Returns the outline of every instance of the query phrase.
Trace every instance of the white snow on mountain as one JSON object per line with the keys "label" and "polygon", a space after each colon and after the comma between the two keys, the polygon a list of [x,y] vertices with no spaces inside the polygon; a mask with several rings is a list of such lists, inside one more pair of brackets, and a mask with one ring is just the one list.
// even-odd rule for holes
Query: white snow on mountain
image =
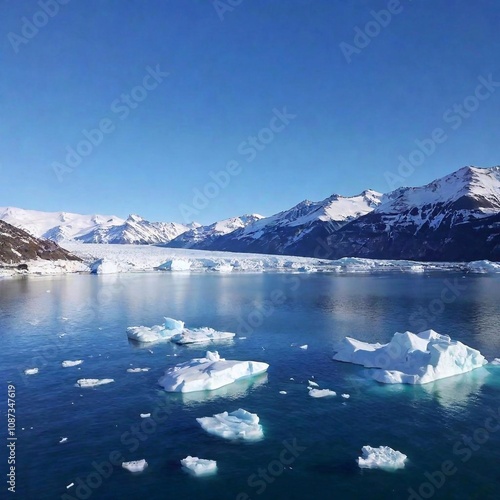
{"label": "white snow on mountain", "polygon": [[243,230],[238,233],[238,238],[246,238],[251,237],[255,239],[260,237],[265,233],[284,227],[307,226],[316,221],[344,223],[368,213],[375,209],[381,202],[382,194],[372,190],[367,190],[356,196],[350,197],[346,197],[335,194],[324,200],[317,202],[313,202],[306,200],[289,209],[269,217],[263,218],[248,225]]}
{"label": "white snow on mountain", "polygon": [[228,234],[238,229],[243,228],[252,223],[261,219],[264,219],[264,216],[257,214],[252,214],[248,215],[243,215],[238,217],[234,217],[222,220],[206,226],[199,226],[184,232],[172,243],[172,246],[177,247],[185,247],[187,248],[196,244],[216,238],[216,237]]}
{"label": "white snow on mountain", "polygon": [[500,167],[483,168],[469,167],[463,167],[455,172],[421,187],[408,187],[400,188],[386,195],[374,212],[386,215],[384,222],[392,224],[406,225],[412,223],[420,227],[427,222],[433,228],[438,227],[445,218],[451,217],[451,225],[495,214],[500,210]]}
{"label": "white snow on mountain", "polygon": [[187,225],[178,223],[150,222],[137,215],[130,215],[126,220],[112,215],[86,215],[64,212],[45,212],[33,210],[28,210],[12,207],[2,207],[0,211],[0,219],[25,230],[37,237],[41,237],[58,241],[81,241],[87,243],[118,243],[141,244],[167,243],[184,232],[200,225],[195,223]]}

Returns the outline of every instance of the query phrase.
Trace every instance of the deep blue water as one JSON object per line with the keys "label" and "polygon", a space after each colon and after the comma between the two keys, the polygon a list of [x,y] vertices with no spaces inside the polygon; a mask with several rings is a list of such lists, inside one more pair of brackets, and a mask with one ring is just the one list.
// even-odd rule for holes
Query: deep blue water
{"label": "deep blue water", "polygon": [[[395,331],[434,329],[479,349],[489,359],[500,356],[500,279],[491,276],[409,275],[354,276],[258,274],[248,275],[183,275],[154,273],[107,276],[82,275],[51,278],[32,278],[0,281],[0,353],[2,420],[0,424],[3,453],[0,457],[2,477],[7,477],[6,406],[8,380],[16,386],[17,444],[17,498],[40,500],[66,498],[119,499],[313,499],[500,498],[500,432],[479,430],[500,420],[500,368],[490,367],[421,387],[381,385],[367,378],[363,368],[331,361],[335,344],[347,335],[370,341],[387,342]],[[182,396],[163,393],[156,382],[167,366],[204,354],[206,348],[181,347],[166,343],[141,348],[126,339],[126,326],[160,324],[164,315],[184,320],[188,326],[210,326],[220,330],[235,331],[246,339],[211,347],[228,359],[251,359],[270,363],[268,375],[211,393]],[[257,443],[233,443],[205,434],[194,418],[241,408],[259,414],[266,438]],[[358,468],[356,461],[363,445],[388,445],[409,455],[407,468],[392,473]],[[218,460],[218,475],[205,478],[193,478],[181,470],[179,460],[189,455]],[[136,476],[120,467],[106,466],[99,475],[93,465],[109,461],[112,451],[124,460],[146,459],[150,467]],[[338,397],[315,400],[307,395],[307,380],[313,378],[323,387],[352,395],[348,401]],[[115,378],[115,383],[93,389],[75,388],[77,378]],[[81,369],[60,367],[63,360],[84,359]],[[150,372],[126,373],[129,367],[151,367]],[[38,375],[25,376],[23,369],[39,367]],[[156,418],[142,420],[138,414],[151,412]],[[9,498],[5,481],[0,496]],[[293,447],[296,457],[282,450]],[[449,475],[437,473],[444,465]],[[434,486],[425,473],[433,473]],[[468,446],[461,439],[471,437]],[[410,487],[420,495],[412,497]],[[308,343],[307,351],[297,348]],[[288,463],[283,469],[280,456]],[[62,436],[69,440],[59,445]]]}

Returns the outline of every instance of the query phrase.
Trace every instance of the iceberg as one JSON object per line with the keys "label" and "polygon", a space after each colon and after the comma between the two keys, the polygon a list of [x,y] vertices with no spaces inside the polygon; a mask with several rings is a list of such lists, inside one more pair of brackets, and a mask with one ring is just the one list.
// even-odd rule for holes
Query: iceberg
{"label": "iceberg", "polygon": [[78,387],[84,388],[93,387],[106,384],[113,383],[115,379],[79,379],[75,385]]}
{"label": "iceberg", "polygon": [[83,363],[83,360],[73,360],[75,361],[69,360],[67,360],[62,362],[62,367],[66,368],[67,367],[71,367],[79,365]]}
{"label": "iceberg", "polygon": [[167,392],[191,392],[217,389],[224,386],[239,380],[257,375],[266,372],[269,366],[267,363],[252,361],[244,361],[228,360],[221,358],[218,352],[207,351],[205,358],[196,358],[167,369],[163,377],[160,378],[158,382]]}
{"label": "iceberg", "polygon": [[357,462],[360,468],[377,468],[387,470],[394,470],[404,468],[407,457],[406,455],[387,446],[383,446],[376,448],[369,446],[363,446],[362,451],[362,457],[357,458]]}
{"label": "iceberg", "polygon": [[141,459],[143,460],[124,462],[122,463],[122,467],[134,473],[138,472],[142,472],[148,465],[145,459]]}
{"label": "iceberg", "polygon": [[213,460],[203,459],[196,457],[188,456],[180,461],[183,468],[188,472],[196,476],[201,476],[213,474],[217,473],[217,463]]}
{"label": "iceberg", "polygon": [[39,371],[39,369],[37,368],[31,368],[29,369],[25,369],[24,372],[25,375],[33,375],[38,373]]}
{"label": "iceberg", "polygon": [[500,365],[500,358],[494,358],[490,363],[490,364],[495,365]]}
{"label": "iceberg", "polygon": [[128,374],[129,373],[133,373],[146,372],[150,370],[150,368],[131,368],[127,369]]}
{"label": "iceberg", "polygon": [[253,414],[243,409],[239,409],[229,414],[227,411],[210,417],[197,418],[197,421],[205,431],[216,436],[231,440],[248,440],[253,441],[262,439],[264,435],[262,427],[259,423],[259,418],[257,414]]}
{"label": "iceberg", "polygon": [[319,398],[332,396],[336,396],[336,392],[328,389],[315,389],[313,388],[309,390],[309,396],[316,398]]}
{"label": "iceberg", "polygon": [[152,327],[140,326],[127,327],[127,335],[129,339],[144,343],[156,342],[163,340],[170,340],[172,336],[181,333],[184,329],[184,322],[170,318],[164,318],[165,320],[164,325],[156,325]]}
{"label": "iceberg", "polygon": [[393,384],[425,384],[440,379],[465,373],[481,367],[487,362],[480,352],[458,341],[453,341],[448,335],[441,335],[431,329],[417,334],[410,332],[396,333],[388,344],[368,343],[347,337],[342,342],[333,358],[334,360],[347,362],[362,365],[368,368],[375,368],[372,375],[374,379],[382,383]]}
{"label": "iceberg", "polygon": [[186,344],[205,343],[219,341],[232,340],[236,333],[218,331],[207,327],[192,329],[187,329],[171,337],[172,341],[178,344]]}

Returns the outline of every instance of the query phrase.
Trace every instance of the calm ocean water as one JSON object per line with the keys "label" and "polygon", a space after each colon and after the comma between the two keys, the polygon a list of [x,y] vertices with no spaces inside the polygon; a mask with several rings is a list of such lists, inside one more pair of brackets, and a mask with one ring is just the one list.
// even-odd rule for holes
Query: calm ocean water
{"label": "calm ocean water", "polygon": [[[500,431],[492,427],[500,417],[500,367],[489,366],[468,374],[419,387],[383,386],[367,378],[363,368],[330,360],[337,342],[347,335],[369,341],[387,342],[395,331],[435,329],[480,350],[489,359],[500,357],[500,278],[491,276],[409,275],[358,276],[257,274],[251,275],[181,275],[155,273],[108,276],[73,276],[0,281],[0,371],[2,384],[2,441],[6,443],[6,405],[8,381],[16,386],[16,483],[17,499],[214,499],[381,499],[396,498],[491,499],[500,497]],[[167,342],[141,348],[126,339],[126,326],[160,324],[164,315],[184,320],[188,326],[206,326],[238,333],[241,340],[209,347],[229,359],[251,359],[270,363],[268,375],[207,394],[173,395],[162,392],[156,382],[167,366],[203,355],[207,347],[179,347]],[[233,443],[206,434],[194,419],[240,408],[259,414],[266,438],[256,443]],[[394,472],[359,469],[356,462],[363,445],[387,445],[408,455],[407,468]],[[191,477],[180,469],[179,460],[189,455],[218,460],[218,475],[204,478]],[[308,397],[307,380],[313,377],[322,387],[337,391],[338,397],[318,399]],[[150,467],[136,476],[109,461],[146,459]],[[116,382],[93,389],[74,387],[78,378],[113,378]],[[62,360],[84,359],[81,367],[61,368]],[[128,373],[130,367],[150,367],[148,372]],[[7,470],[7,450],[1,459],[3,478]],[[40,373],[26,377],[23,370],[38,367]],[[6,480],[0,496],[9,499]],[[152,413],[153,419],[140,419],[140,413]],[[341,399],[340,393],[350,393],[350,400]],[[307,351],[297,347],[308,343]]]}

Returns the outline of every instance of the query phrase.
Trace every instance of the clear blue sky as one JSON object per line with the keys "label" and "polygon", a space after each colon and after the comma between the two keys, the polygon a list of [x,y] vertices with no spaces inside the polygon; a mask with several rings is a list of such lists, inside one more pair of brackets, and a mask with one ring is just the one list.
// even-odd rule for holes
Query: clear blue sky
{"label": "clear blue sky", "polygon": [[[376,34],[361,51],[354,44],[355,27],[363,31],[373,14],[398,0],[243,0],[230,11],[217,13],[212,0],[69,0],[47,23],[36,0],[3,0],[2,4],[0,104],[0,204],[41,210],[126,215],[135,212],[150,220],[183,221],[181,206],[193,206],[193,189],[205,190],[211,173],[224,170],[229,162],[237,161],[241,170],[219,194],[190,218],[203,223],[250,212],[270,215],[306,199],[320,200],[334,193],[354,195],[366,188],[389,191],[386,172],[398,173],[399,155],[407,156],[416,148],[415,140],[430,137],[435,128],[442,128],[447,138],[403,181],[408,185],[420,185],[469,164],[488,166],[500,164],[500,86],[482,92],[478,107],[458,124],[454,111],[444,120],[446,111],[475,93],[480,75],[500,82],[500,6],[497,0],[427,0],[403,0],[386,28],[370,23],[368,30]],[[79,166],[57,178],[53,169],[54,162],[64,163],[67,145],[74,148],[85,138],[81,131],[96,128],[103,118],[110,129]],[[261,132],[262,139],[270,142],[253,156],[243,142],[269,125],[275,108],[297,116],[278,133]],[[129,94],[157,64],[167,75],[150,91],[134,90],[141,102],[125,105],[121,94]],[[340,45],[343,41],[357,49],[348,63]],[[34,37],[22,17],[41,25]],[[156,83],[151,77],[146,82],[150,89]]]}

